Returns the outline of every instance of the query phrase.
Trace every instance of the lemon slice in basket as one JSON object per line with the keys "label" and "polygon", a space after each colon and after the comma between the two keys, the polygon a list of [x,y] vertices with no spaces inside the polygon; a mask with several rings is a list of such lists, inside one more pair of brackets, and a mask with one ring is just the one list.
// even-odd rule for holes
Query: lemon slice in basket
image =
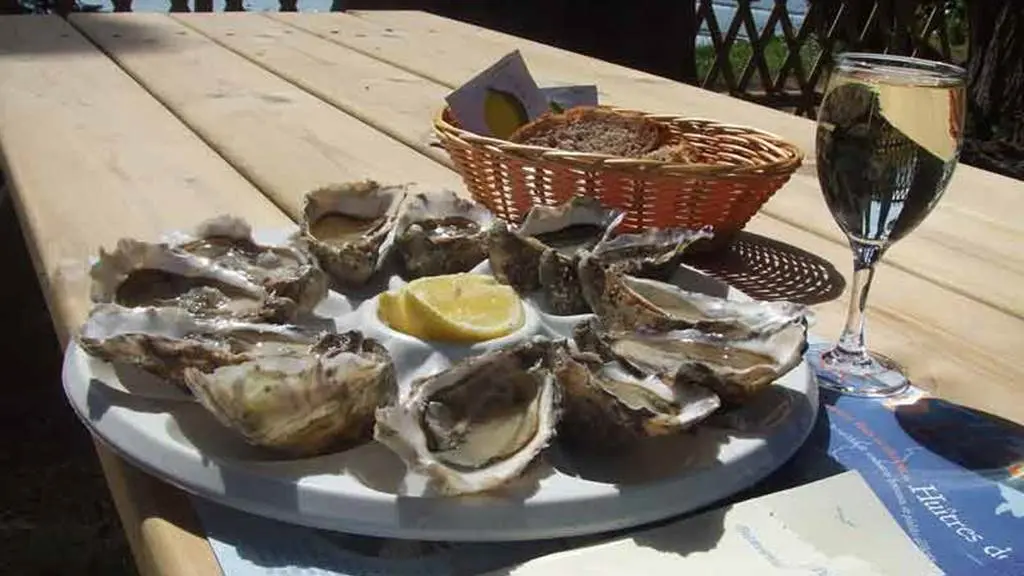
{"label": "lemon slice in basket", "polygon": [[381,294],[378,303],[378,317],[393,329],[422,339],[458,342],[478,342],[508,335],[522,327],[525,322],[525,312],[520,298],[511,287],[501,284],[493,277],[477,274],[461,273],[416,279],[398,290]]}

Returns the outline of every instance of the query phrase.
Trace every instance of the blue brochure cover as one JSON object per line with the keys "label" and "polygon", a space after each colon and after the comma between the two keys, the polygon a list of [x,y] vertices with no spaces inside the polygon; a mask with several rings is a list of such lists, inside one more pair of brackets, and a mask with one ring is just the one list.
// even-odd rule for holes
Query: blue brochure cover
{"label": "blue brochure cover", "polygon": [[793,459],[755,490],[762,493],[804,483],[848,469],[857,469],[913,541],[947,574],[1024,575],[1024,428],[1013,423],[932,397],[915,390],[894,399],[871,399],[835,395],[823,390],[821,413],[810,438]]}

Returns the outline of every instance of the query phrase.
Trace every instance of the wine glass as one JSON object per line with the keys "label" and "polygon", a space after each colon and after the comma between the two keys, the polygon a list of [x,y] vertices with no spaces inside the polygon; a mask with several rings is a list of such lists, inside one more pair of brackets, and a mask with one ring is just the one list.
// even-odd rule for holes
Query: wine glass
{"label": "wine glass", "polygon": [[889,396],[905,391],[910,380],[896,363],[867,349],[865,342],[865,308],[875,265],[890,246],[913,230],[930,212],[944,192],[959,160],[964,122],[965,71],[958,66],[923,59],[866,53],[843,53],[838,58],[818,114],[816,142],[817,172],[827,206],[852,247],[854,264],[849,307],[845,326],[836,344],[810,346],[807,358],[818,377],[820,386],[843,393],[860,396]]}

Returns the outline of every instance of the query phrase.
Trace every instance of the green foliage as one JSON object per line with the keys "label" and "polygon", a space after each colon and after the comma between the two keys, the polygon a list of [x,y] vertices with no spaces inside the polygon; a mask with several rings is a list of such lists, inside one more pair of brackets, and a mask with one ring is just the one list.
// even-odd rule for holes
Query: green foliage
{"label": "green foliage", "polygon": [[948,35],[950,43],[954,45],[964,45],[967,41],[967,29],[966,0],[945,0],[945,15]]}
{"label": "green foliage", "polygon": [[[765,58],[772,80],[776,78],[789,54],[789,48],[784,40],[779,37],[772,37],[765,47]],[[729,55],[729,60],[734,74],[738,78],[751,59],[753,50],[749,42],[738,40],[732,45]],[[814,64],[822,50],[820,45],[814,37],[810,37],[800,48],[800,62],[805,75],[809,74],[811,68]],[[703,81],[713,65],[715,58],[715,50],[712,45],[697,47],[696,52],[696,61],[698,78]]]}

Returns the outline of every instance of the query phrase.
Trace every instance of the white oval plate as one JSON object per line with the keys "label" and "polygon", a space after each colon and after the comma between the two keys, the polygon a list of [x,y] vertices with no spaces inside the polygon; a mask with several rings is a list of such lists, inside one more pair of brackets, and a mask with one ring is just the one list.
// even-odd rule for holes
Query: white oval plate
{"label": "white oval plate", "polygon": [[[574,456],[553,446],[522,477],[497,493],[457,497],[422,495],[423,479],[407,472],[402,461],[375,441],[342,453],[287,461],[242,442],[189,397],[168,389],[164,395],[154,378],[94,359],[72,342],[65,352],[63,383],[71,405],[94,434],[133,464],[189,492],[255,514],[313,527],[374,536],[430,540],[471,541],[525,540],[573,536],[627,528],[692,511],[750,487],[790,458],[808,437],[818,413],[817,385],[806,363],[801,363],[749,406],[702,425],[689,435],[651,440],[642,449],[621,457],[596,459]],[[385,341],[394,354],[402,341],[375,324],[374,298],[349,308],[345,298],[334,293],[319,310],[335,315],[339,329],[357,327]],[[443,368],[447,354],[407,354],[409,364],[395,360],[402,379]],[[707,277],[684,270],[684,285],[744,298]],[[564,335],[581,317],[555,319],[539,312],[543,333]],[[265,243],[281,238],[281,233],[256,234]]]}

